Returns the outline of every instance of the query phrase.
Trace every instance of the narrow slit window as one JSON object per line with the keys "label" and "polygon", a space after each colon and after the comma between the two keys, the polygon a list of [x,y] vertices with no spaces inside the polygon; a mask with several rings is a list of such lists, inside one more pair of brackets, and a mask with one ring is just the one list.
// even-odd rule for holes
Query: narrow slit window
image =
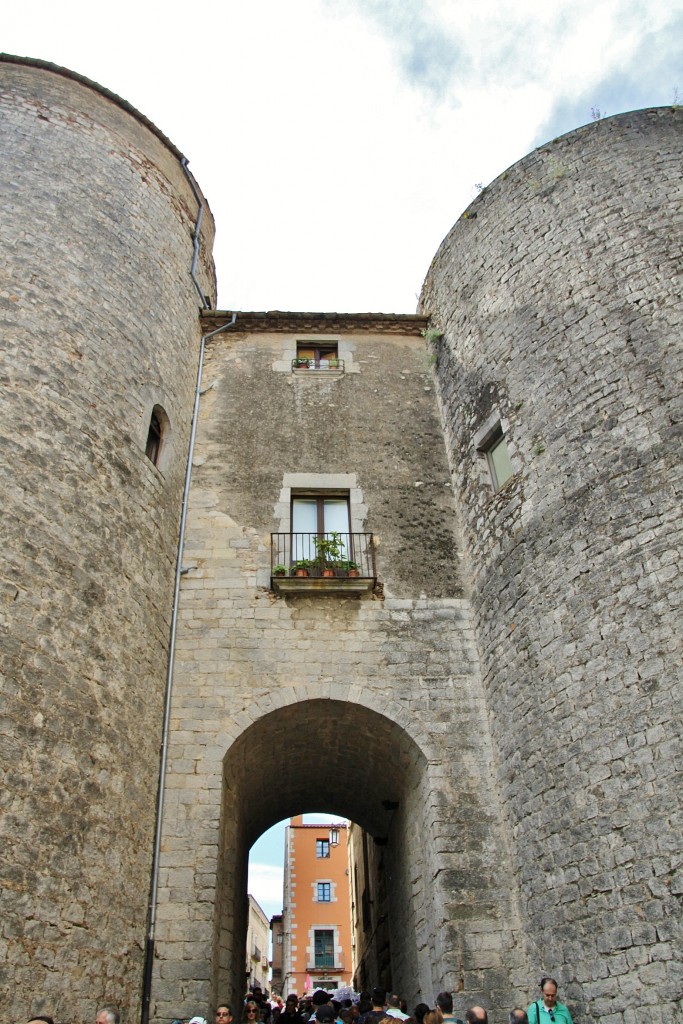
{"label": "narrow slit window", "polygon": [[151,413],[145,448],[146,457],[158,468],[163,470],[166,459],[166,450],[169,432],[169,419],[161,405],[155,405]]}
{"label": "narrow slit window", "polygon": [[156,409],[152,413],[150,421],[146,446],[146,457],[156,466],[158,462],[161,449],[162,437],[162,427],[160,418]]}

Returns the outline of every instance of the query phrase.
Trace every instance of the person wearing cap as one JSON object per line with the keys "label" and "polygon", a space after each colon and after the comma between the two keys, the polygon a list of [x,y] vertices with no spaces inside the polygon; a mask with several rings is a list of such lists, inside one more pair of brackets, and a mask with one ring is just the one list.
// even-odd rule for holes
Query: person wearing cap
{"label": "person wearing cap", "polygon": [[205,1018],[201,1016],[193,1016],[187,1024],[208,1024]]}
{"label": "person wearing cap", "polygon": [[332,1003],[329,1002],[317,1007],[315,1013],[315,1020],[320,1024],[335,1024],[335,1022],[341,1023],[337,1017],[337,1013]]}
{"label": "person wearing cap", "polygon": [[285,1004],[279,1019],[279,1024],[305,1024],[305,1018],[298,1008],[298,1000],[297,996],[293,994],[289,994],[286,999]]}

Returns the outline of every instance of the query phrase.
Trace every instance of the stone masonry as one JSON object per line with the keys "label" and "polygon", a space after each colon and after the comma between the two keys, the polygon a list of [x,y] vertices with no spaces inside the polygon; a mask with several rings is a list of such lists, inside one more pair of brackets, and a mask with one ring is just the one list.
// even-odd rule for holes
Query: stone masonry
{"label": "stone masonry", "polygon": [[[111,1001],[126,1007],[128,1023],[138,1015],[155,820],[161,729],[180,508],[199,346],[198,297],[189,273],[197,205],[176,153],[132,110],[94,85],[49,66],[0,61],[0,128],[3,152],[0,299],[3,351],[0,433],[2,440],[2,606],[0,754],[0,997],[3,1019],[18,1020],[46,1011],[59,1020],[92,1022],[99,1002]],[[150,415],[158,403],[171,421],[159,469],[144,455]],[[198,267],[207,293],[214,294],[211,263]],[[203,246],[210,253],[213,227],[207,214]]]}
{"label": "stone masonry", "polygon": [[[515,888],[500,822],[474,634],[460,578],[456,522],[428,357],[416,318],[376,318],[360,330],[357,319],[272,314],[267,323],[239,313],[234,327],[207,345],[187,529],[174,678],[153,1007],[157,1020],[240,993],[247,852],[252,842],[273,822],[312,806],[348,816],[383,841],[393,883],[390,899],[393,980],[411,1000],[448,982],[502,1010],[514,996],[525,946],[517,920]],[[357,528],[376,534],[378,571],[385,597],[276,596],[270,588],[270,533],[280,529],[293,491],[314,485],[324,490],[348,489]],[[342,377],[294,376],[290,367],[298,337],[336,336],[348,370]],[[207,329],[226,321],[218,315],[205,317]]]}
{"label": "stone masonry", "polygon": [[[502,804],[522,887],[522,914],[538,968],[558,975],[580,1018],[622,1024],[679,1019],[683,972],[681,961],[681,754],[681,412],[681,255],[683,192],[681,165],[682,110],[661,109],[610,118],[553,141],[508,170],[471,205],[442,244],[425,283],[420,308],[432,315],[436,372],[472,589],[471,596]],[[516,474],[495,495],[476,436],[491,418],[503,422]]]}
{"label": "stone masonry", "polygon": [[[0,127],[3,155],[1,252],[3,546],[0,672],[0,1000],[9,1019],[40,1013],[89,1024],[99,1003],[118,1003],[128,1024],[140,1017],[146,942],[153,956],[150,1015],[160,1024],[238,999],[243,988],[248,848],[271,823],[312,808],[350,817],[371,845],[367,878],[389,915],[366,954],[410,1001],[453,988],[458,1012],[483,1001],[495,1019],[533,994],[542,971],[556,975],[578,1022],[670,1024],[681,1020],[681,572],[681,109],[648,110],[606,119],[545,145],[500,176],[459,219],[432,262],[417,315],[305,313],[199,313],[215,303],[211,214],[205,208],[195,286],[190,271],[200,195],[173,143],[124,101],[78,75],[39,61],[0,58]],[[312,494],[348,497],[352,530],[375,536],[378,586],[361,594],[279,592],[271,584],[271,533],[290,535],[293,497]],[[206,341],[182,567],[176,565],[201,337],[226,328]],[[297,342],[337,343],[344,372],[293,373]],[[491,473],[492,445],[504,442],[513,473],[496,491]],[[170,710],[161,832],[156,813],[165,705]],[[162,444],[156,464],[145,453],[154,409],[162,411]],[[181,567],[175,658],[168,666],[176,572]],[[159,881],[154,944],[148,916],[153,877]],[[160,835],[159,876],[153,875],[155,835]]]}

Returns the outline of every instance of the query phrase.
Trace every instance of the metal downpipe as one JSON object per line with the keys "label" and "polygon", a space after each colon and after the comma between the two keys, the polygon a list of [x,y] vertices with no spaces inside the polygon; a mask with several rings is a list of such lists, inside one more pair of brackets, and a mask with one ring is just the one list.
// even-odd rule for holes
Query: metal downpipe
{"label": "metal downpipe", "polygon": [[203,309],[209,309],[210,305],[196,277],[196,270],[199,256],[200,238],[200,232],[204,211],[204,204],[188,168],[188,161],[186,157],[182,157],[180,162],[194,196],[198,205],[198,211],[193,234],[193,256],[191,266],[191,277],[197,291],[201,299]]}
{"label": "metal downpipe", "polygon": [[148,1024],[155,945],[156,910],[158,891],[160,851],[164,802],[164,792],[168,755],[168,743],[179,601],[180,585],[193,457],[196,437],[205,348],[207,340],[233,326],[238,316],[234,312],[230,321],[201,338],[193,412],[181,512],[170,638],[161,749],[152,873],[148,909],[148,928],[146,940],[141,1013],[141,1024]]}

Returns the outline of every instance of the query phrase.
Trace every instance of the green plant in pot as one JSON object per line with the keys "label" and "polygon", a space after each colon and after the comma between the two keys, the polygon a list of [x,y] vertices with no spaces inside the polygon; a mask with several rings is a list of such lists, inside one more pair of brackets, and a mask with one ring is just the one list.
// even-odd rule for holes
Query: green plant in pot
{"label": "green plant in pot", "polygon": [[285,576],[287,573],[287,567],[282,564],[278,564],[274,566],[272,571],[272,575],[277,576]]}
{"label": "green plant in pot", "polygon": [[329,576],[334,575],[334,571],[339,565],[343,551],[344,545],[339,532],[335,531],[334,530],[322,537],[314,537],[313,540],[316,547],[316,561],[319,565],[323,575]]}
{"label": "green plant in pot", "polygon": [[310,574],[309,570],[314,563],[308,559],[301,559],[292,563],[291,569],[292,575],[299,576],[309,576]]}

